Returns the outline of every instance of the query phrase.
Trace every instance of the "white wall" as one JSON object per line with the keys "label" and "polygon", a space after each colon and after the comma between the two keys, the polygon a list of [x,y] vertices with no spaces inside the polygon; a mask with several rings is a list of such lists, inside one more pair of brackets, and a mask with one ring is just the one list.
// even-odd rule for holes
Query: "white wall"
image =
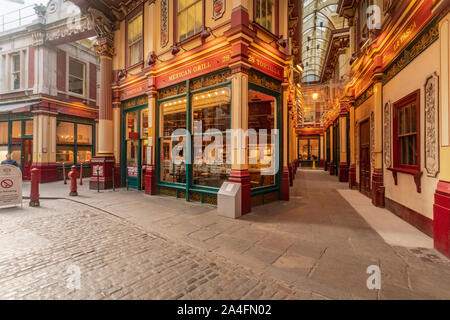
{"label": "white wall", "polygon": [[416,90],[420,89],[420,119],[421,143],[420,147],[421,155],[421,171],[423,171],[423,175],[421,179],[422,193],[417,192],[415,183],[412,175],[398,173],[398,186],[395,185],[392,173],[385,168],[384,171],[384,178],[386,189],[386,197],[399,203],[433,220],[433,213],[434,193],[436,189],[439,176],[436,178],[431,178],[426,175],[424,154],[424,115],[425,99],[424,86],[427,78],[434,72],[439,73],[440,68],[439,61],[439,41],[437,41],[419,56],[384,86],[383,95],[383,106],[388,102],[394,103]]}

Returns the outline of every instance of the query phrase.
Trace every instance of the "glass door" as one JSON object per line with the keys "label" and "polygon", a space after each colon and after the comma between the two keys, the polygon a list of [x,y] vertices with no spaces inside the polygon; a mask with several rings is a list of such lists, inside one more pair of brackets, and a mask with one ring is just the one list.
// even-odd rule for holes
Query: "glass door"
{"label": "glass door", "polygon": [[22,146],[22,160],[23,180],[31,180],[31,170],[33,158],[33,140],[31,139],[23,139]]}

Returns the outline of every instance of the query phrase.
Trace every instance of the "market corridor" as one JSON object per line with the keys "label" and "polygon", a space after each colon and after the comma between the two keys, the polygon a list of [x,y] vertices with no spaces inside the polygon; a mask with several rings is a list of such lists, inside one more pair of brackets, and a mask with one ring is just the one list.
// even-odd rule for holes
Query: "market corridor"
{"label": "market corridor", "polygon": [[[300,170],[291,191],[291,202],[277,202],[254,208],[252,213],[238,220],[218,217],[215,208],[165,197],[148,197],[137,191],[125,191],[95,193],[82,187],[76,201],[65,199],[68,187],[60,183],[42,185],[41,196],[62,199],[42,200],[42,208],[3,209],[0,214],[0,297],[4,298],[135,299],[152,299],[163,298],[186,299],[385,299],[450,298],[450,262],[432,249],[403,247],[388,244],[340,194],[347,187],[323,172]],[[367,283],[369,266],[379,266],[381,270],[381,290],[368,290]],[[81,276],[79,289],[73,287],[73,270],[79,270]],[[365,204],[359,200],[355,208],[364,211]]]}

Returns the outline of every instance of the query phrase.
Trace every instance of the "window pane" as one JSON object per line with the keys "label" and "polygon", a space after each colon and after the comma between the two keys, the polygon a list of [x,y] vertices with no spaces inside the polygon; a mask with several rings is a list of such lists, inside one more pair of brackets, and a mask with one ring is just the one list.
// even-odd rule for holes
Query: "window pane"
{"label": "window pane", "polygon": [[404,110],[405,114],[404,117],[405,121],[404,126],[405,134],[412,132],[410,127],[411,121],[410,108],[408,107],[407,106]]}
{"label": "window pane", "polygon": [[56,134],[57,132],[57,144],[74,144],[74,123],[66,122],[58,122],[57,127]]}
{"label": "window pane", "polygon": [[[207,186],[216,188],[220,188],[224,182],[228,179],[231,168],[231,164],[227,164],[227,143],[226,134],[228,129],[231,129],[231,104],[229,88],[220,88],[213,90],[197,94],[193,96],[193,106],[194,134],[193,141],[194,153],[193,177],[195,185]],[[217,130],[215,138],[211,132],[206,132],[209,130]],[[221,134],[220,139],[219,137],[219,131]]]}
{"label": "window pane", "polygon": [[74,164],[74,147],[72,146],[63,146],[57,145],[56,150],[56,160],[57,164],[61,164],[70,165]]}
{"label": "window pane", "polygon": [[403,116],[404,112],[403,114],[403,109],[399,109],[399,113],[398,122],[399,130],[398,128],[399,135],[402,135],[404,132],[404,125],[403,127],[404,120]]}
{"label": "window pane", "polygon": [[[276,104],[275,98],[257,91],[251,90],[249,92],[249,119],[248,125],[249,129],[255,129],[258,135],[258,142],[256,144],[249,142],[249,169],[252,188],[255,188],[274,185],[275,183],[275,175],[271,175],[267,170],[272,166],[274,166],[273,159],[276,155],[272,155],[276,141],[271,141],[271,134],[274,133],[276,118],[275,116]],[[266,140],[265,146],[260,143],[265,140]],[[266,130],[266,134],[265,132],[260,130]]]}
{"label": "window pane", "polygon": [[161,104],[161,132],[159,136],[170,137],[176,129],[186,129],[186,105],[187,101],[184,97],[166,102]]}
{"label": "window pane", "polygon": [[186,12],[184,12],[179,15],[179,28],[180,40],[182,40],[186,39],[187,28],[186,17]]}
{"label": "window pane", "polygon": [[417,132],[417,124],[416,120],[417,116],[416,111],[416,106],[414,102],[411,106],[411,132],[413,133]]}
{"label": "window pane", "polygon": [[138,122],[138,114],[135,110],[134,112],[130,112],[126,114],[126,120],[127,132],[126,139],[139,139]]}
{"label": "window pane", "polygon": [[20,55],[13,55],[12,58],[12,72],[19,72],[20,70]]}
{"label": "window pane", "polygon": [[30,120],[25,122],[25,135],[28,136],[32,136],[33,134],[33,128],[34,124],[33,120]]}
{"label": "window pane", "polygon": [[20,121],[15,121],[13,122],[12,123],[12,138],[21,138],[22,136],[22,122]]}
{"label": "window pane", "polygon": [[21,145],[15,145],[11,146],[11,159],[14,160],[20,165],[22,164],[22,149]]}
{"label": "window pane", "polygon": [[195,33],[197,33],[201,31],[203,17],[202,16],[202,3],[200,0],[195,6],[195,11],[196,9],[195,15],[196,19],[194,20],[196,21],[195,26]]}
{"label": "window pane", "polygon": [[195,9],[194,7],[190,7],[187,11],[187,37],[194,35],[195,27]]}
{"label": "window pane", "polygon": [[146,109],[141,111],[141,139],[148,138],[149,129],[148,114],[148,109]]}
{"label": "window pane", "polygon": [[8,144],[8,122],[0,122],[0,144]]}
{"label": "window pane", "polygon": [[5,159],[6,161],[6,156],[8,153],[8,147],[7,145],[5,146],[0,146],[0,162],[4,161]]}
{"label": "window pane", "polygon": [[315,140],[310,140],[310,159],[308,160],[312,160],[317,161],[319,157],[319,141],[314,139]]}
{"label": "window pane", "polygon": [[84,64],[79,62],[72,59],[70,59],[69,64],[69,91],[78,94],[83,95],[84,93],[84,80],[85,74],[84,70],[85,66]]}
{"label": "window pane", "polygon": [[88,145],[88,146],[92,145],[92,128],[94,128],[90,125],[86,125],[78,124],[77,127],[77,145]]}
{"label": "window pane", "polygon": [[299,153],[300,160],[308,160],[308,140],[301,139],[299,143],[300,146]]}
{"label": "window pane", "polygon": [[91,160],[92,156],[92,147],[88,146],[82,146],[78,145],[77,148],[77,161],[79,165],[82,162],[87,162]]}
{"label": "window pane", "polygon": [[161,162],[161,181],[167,182],[178,183],[186,183],[186,166],[183,160],[184,156],[181,151],[176,153],[179,157],[178,159],[180,164],[176,164],[176,161],[172,161],[172,150],[175,148],[180,147],[179,145],[185,137],[180,137],[179,140],[174,142],[171,138],[164,138],[160,139]]}

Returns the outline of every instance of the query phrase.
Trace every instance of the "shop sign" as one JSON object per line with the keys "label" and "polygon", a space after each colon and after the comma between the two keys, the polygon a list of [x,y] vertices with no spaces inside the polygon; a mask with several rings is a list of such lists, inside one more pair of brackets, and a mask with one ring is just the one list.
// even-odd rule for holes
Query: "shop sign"
{"label": "shop sign", "polygon": [[125,88],[121,93],[121,101],[127,100],[141,95],[145,94],[147,90],[147,83],[145,82],[143,82],[139,84],[129,88]]}
{"label": "shop sign", "polygon": [[139,133],[137,132],[130,132],[129,135],[129,139],[134,140],[138,140],[139,138]]}
{"label": "shop sign", "polygon": [[138,168],[136,167],[128,167],[127,169],[128,173],[128,177],[137,178],[138,176]]}
{"label": "shop sign", "polygon": [[7,206],[22,205],[22,173],[20,169],[14,166],[8,165],[2,165],[0,168],[0,207]]}
{"label": "shop sign", "polygon": [[284,69],[280,66],[261,56],[255,54],[251,54],[249,57],[249,62],[251,63],[253,68],[271,77],[281,81],[283,80],[284,73]]}
{"label": "shop sign", "polygon": [[230,61],[231,57],[231,52],[228,50],[219,53],[214,56],[189,65],[184,67],[179,68],[174,71],[170,68],[168,72],[157,77],[156,82],[158,88],[162,88],[190,79],[198,77],[205,74],[220,70],[228,66],[228,62]]}
{"label": "shop sign", "polygon": [[103,171],[103,165],[93,165],[92,170],[93,171],[92,176],[97,177],[102,177],[104,176]]}

